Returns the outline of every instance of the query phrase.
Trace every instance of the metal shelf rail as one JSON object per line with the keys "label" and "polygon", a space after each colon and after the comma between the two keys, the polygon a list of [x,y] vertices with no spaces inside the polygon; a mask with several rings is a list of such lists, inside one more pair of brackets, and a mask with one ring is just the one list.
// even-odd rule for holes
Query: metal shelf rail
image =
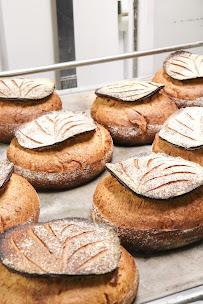
{"label": "metal shelf rail", "polygon": [[0,77],[11,77],[30,74],[43,72],[61,70],[90,65],[108,62],[133,58],[144,56],[159,54],[178,50],[183,49],[189,49],[191,48],[203,46],[203,41],[198,41],[194,42],[172,46],[165,47],[148,50],[142,51],[138,51],[111,56],[91,59],[85,60],[65,62],[63,63],[58,63],[50,65],[38,67],[23,69],[16,70],[10,71],[6,71],[0,72]]}

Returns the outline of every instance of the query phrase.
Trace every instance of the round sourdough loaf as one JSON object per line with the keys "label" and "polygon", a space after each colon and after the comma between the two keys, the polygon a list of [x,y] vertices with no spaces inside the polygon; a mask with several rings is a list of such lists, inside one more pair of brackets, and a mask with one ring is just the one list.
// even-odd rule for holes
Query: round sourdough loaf
{"label": "round sourdough loaf", "polygon": [[[121,163],[109,166],[110,171],[116,178],[111,175],[106,176],[98,184],[93,198],[92,215],[93,220],[103,223],[115,228],[119,235],[122,245],[133,251],[141,251],[146,252],[163,250],[180,247],[194,242],[203,239],[203,204],[202,167],[187,161],[177,158],[168,157],[163,154],[152,153],[148,156],[138,156]],[[129,165],[128,161],[131,161],[135,165]],[[195,171],[191,168],[197,168]]]}
{"label": "round sourdough loaf", "polygon": [[29,121],[38,116],[42,114],[47,112],[61,110],[62,108],[62,104],[60,99],[56,92],[54,92],[54,84],[51,80],[47,79],[9,79],[5,78],[0,80],[0,142],[9,143],[14,136],[14,132],[16,127],[25,122]]}
{"label": "round sourdough loaf", "polygon": [[[178,108],[198,106],[203,107],[203,84],[202,63],[200,63],[200,58],[202,62],[202,56],[196,55],[189,52],[183,51],[177,51],[168,56],[165,60],[163,66],[155,75],[152,80],[153,82],[157,83],[161,83],[165,86],[161,92],[175,102]],[[199,72],[198,68],[199,66]]]}
{"label": "round sourdough loaf", "polygon": [[161,152],[175,157],[179,156],[187,160],[192,161],[199,164],[203,167],[203,109],[199,107],[188,107],[183,109],[178,110],[167,119],[159,133],[157,133],[152,146],[152,151],[157,153]]}
{"label": "round sourdough loaf", "polygon": [[[177,110],[175,103],[157,91],[164,87],[160,85],[157,86],[150,82],[134,82],[125,82],[112,85],[96,90],[97,97],[94,102],[91,108],[91,115],[93,119],[104,126],[110,132],[115,144],[131,146],[139,144],[144,144],[151,143],[153,140],[155,135],[160,129],[165,120],[175,111]],[[115,93],[115,86],[117,91]]]}
{"label": "round sourdough loaf", "polygon": [[0,190],[0,233],[11,227],[24,224],[25,223],[37,222],[39,215],[40,210],[39,205],[39,200],[37,194],[35,190],[27,180],[20,176],[13,173],[10,178],[6,185]]}
{"label": "round sourdough loaf", "polygon": [[72,218],[62,219],[63,220],[52,221],[44,223],[25,225],[8,230],[0,237],[0,256],[2,264],[0,267],[0,285],[1,301],[4,303],[9,302],[9,304],[24,304],[28,303],[33,304],[54,304],[58,303],[63,304],[101,304],[106,303],[113,304],[117,303],[122,304],[131,304],[137,292],[139,280],[138,272],[133,258],[125,249],[121,247],[116,232],[103,225],[93,223],[83,219]]}
{"label": "round sourdough loaf", "polygon": [[[86,119],[91,120],[91,131],[73,136],[73,135],[67,139],[61,138],[59,132],[55,139],[61,141],[55,144],[49,145],[51,139],[42,130],[42,140],[46,141],[45,146],[37,149],[31,149],[21,146],[16,138],[13,139],[7,151],[7,157],[10,162],[14,164],[14,171],[18,174],[28,179],[28,180],[35,188],[44,189],[60,189],[74,187],[82,184],[92,179],[105,169],[105,163],[110,161],[113,153],[113,146],[111,137],[108,131],[103,126],[94,124],[91,118],[84,116]],[[84,115],[79,112],[79,114],[75,114],[74,112],[64,111],[66,112],[53,112],[49,115],[65,115],[69,113],[75,117],[75,115]],[[64,133],[67,123],[65,119],[62,119],[63,126],[58,128],[62,130],[62,135],[67,133]],[[81,127],[89,125],[85,123],[82,125],[80,121]],[[73,131],[75,127],[71,126],[69,130]],[[41,119],[47,119],[45,114]],[[55,129],[56,124],[54,124],[53,133]],[[40,126],[44,127],[43,122]],[[59,122],[57,121],[58,126],[60,126]],[[71,120],[69,124],[73,124]],[[31,143],[35,144],[35,140]],[[30,140],[27,141],[30,145]]]}
{"label": "round sourdough loaf", "polygon": [[131,255],[122,247],[122,253],[120,261],[120,266],[115,279],[114,273],[115,272],[101,275],[86,276],[53,278],[43,278],[27,277],[16,273],[12,273],[0,264],[0,290],[2,303],[17,304],[54,304],[58,303],[63,304],[101,304],[105,303],[112,304],[116,303],[121,304],[131,304],[137,293],[139,279],[138,272],[134,261]]}

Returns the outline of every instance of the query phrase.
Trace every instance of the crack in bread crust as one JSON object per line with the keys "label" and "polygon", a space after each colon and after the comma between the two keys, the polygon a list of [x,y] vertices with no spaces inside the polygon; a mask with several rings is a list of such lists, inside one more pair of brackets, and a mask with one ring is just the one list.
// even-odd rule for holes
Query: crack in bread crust
{"label": "crack in bread crust", "polygon": [[91,115],[93,119],[104,126],[111,134],[115,143],[125,145],[132,145],[150,143],[153,141],[155,135],[160,129],[165,120],[177,109],[176,104],[167,97],[157,93],[153,96],[148,98],[144,101],[135,103],[131,102],[120,102],[113,99],[97,97],[93,103],[91,109]]}

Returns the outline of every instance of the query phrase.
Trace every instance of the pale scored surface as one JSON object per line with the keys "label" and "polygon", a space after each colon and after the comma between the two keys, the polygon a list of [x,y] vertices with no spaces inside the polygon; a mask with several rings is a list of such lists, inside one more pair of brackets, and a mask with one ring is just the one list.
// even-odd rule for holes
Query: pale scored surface
{"label": "pale scored surface", "polygon": [[0,161],[0,188],[4,187],[9,180],[11,176],[13,171],[14,165],[7,161]]}
{"label": "pale scored surface", "polygon": [[148,82],[128,81],[129,82],[124,81],[126,82],[121,82],[107,85],[107,86],[97,89],[95,92],[96,95],[101,96],[113,98],[122,101],[131,102],[141,100],[155,94],[157,92],[165,86],[163,85],[152,82]]}
{"label": "pale scored surface", "polygon": [[15,78],[11,79],[9,78],[0,78],[0,99],[4,99],[19,100],[37,100],[42,99],[49,96],[49,95],[53,93],[54,89],[54,83],[51,79],[41,78],[31,79],[30,77],[29,79],[23,78]]}
{"label": "pale scored surface", "polygon": [[15,132],[15,135],[20,145],[23,147],[31,149],[42,147],[50,146],[63,141],[69,138],[82,133],[95,130],[97,127],[92,118],[85,113],[81,112],[63,111],[52,111],[54,112],[47,113],[29,122],[23,124],[18,127]]}
{"label": "pale scored surface", "polygon": [[181,109],[177,111],[168,118],[165,122],[162,128],[159,133],[159,137],[174,145],[185,148],[189,150],[199,148],[203,146],[203,107],[186,107],[188,108]]}
{"label": "pale scored surface", "polygon": [[190,52],[184,51],[177,51],[175,52],[170,54],[165,60],[163,64],[163,67],[166,73],[171,77],[178,80],[182,80],[193,79],[203,77],[203,56],[201,55],[194,54]]}
{"label": "pale scored surface", "polygon": [[9,230],[0,236],[0,258],[2,263],[10,269],[23,273],[41,275],[78,275],[101,274],[110,272],[119,267],[120,255],[120,243],[117,235],[114,231],[101,224],[94,223],[84,219],[74,218],[65,218],[67,219],[43,223],[26,225]]}
{"label": "pale scored surface", "polygon": [[155,199],[168,199],[172,197],[179,196],[189,192],[197,188],[203,184],[203,168],[195,163],[183,160],[182,158],[176,157],[171,157],[165,154],[159,153],[147,153],[120,162],[116,164],[105,164],[110,173],[118,179],[118,181],[129,189],[134,193],[139,195]]}

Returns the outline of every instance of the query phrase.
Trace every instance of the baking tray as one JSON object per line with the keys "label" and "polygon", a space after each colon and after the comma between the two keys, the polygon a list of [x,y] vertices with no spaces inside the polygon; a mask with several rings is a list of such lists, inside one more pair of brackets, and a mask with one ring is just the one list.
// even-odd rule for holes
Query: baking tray
{"label": "baking tray", "polygon": [[[136,304],[146,303],[151,301],[155,304],[157,299],[157,303],[189,303],[187,299],[192,298],[194,303],[194,298],[189,296],[197,290],[193,288],[198,286],[198,297],[203,296],[203,241],[193,245],[187,246],[183,248],[151,255],[147,254],[133,254],[138,268],[140,276],[140,283],[137,296],[134,302]],[[97,183],[108,173],[103,171],[97,178],[85,185],[69,190],[53,192],[38,192],[39,195],[41,208],[39,221],[44,221],[66,217],[78,217],[91,218],[91,211],[92,199]],[[89,91],[77,92],[77,90],[68,90],[58,91],[63,103],[63,108],[67,110],[75,110],[84,111],[90,114],[90,108],[95,96],[93,91]],[[117,162],[145,151],[151,151],[151,145],[146,146],[130,147],[115,147],[112,161]],[[0,160],[6,159],[6,152],[8,145],[4,144],[0,144]],[[187,290],[186,294],[183,301],[183,293],[175,294]],[[165,297],[173,294],[172,298]]]}

